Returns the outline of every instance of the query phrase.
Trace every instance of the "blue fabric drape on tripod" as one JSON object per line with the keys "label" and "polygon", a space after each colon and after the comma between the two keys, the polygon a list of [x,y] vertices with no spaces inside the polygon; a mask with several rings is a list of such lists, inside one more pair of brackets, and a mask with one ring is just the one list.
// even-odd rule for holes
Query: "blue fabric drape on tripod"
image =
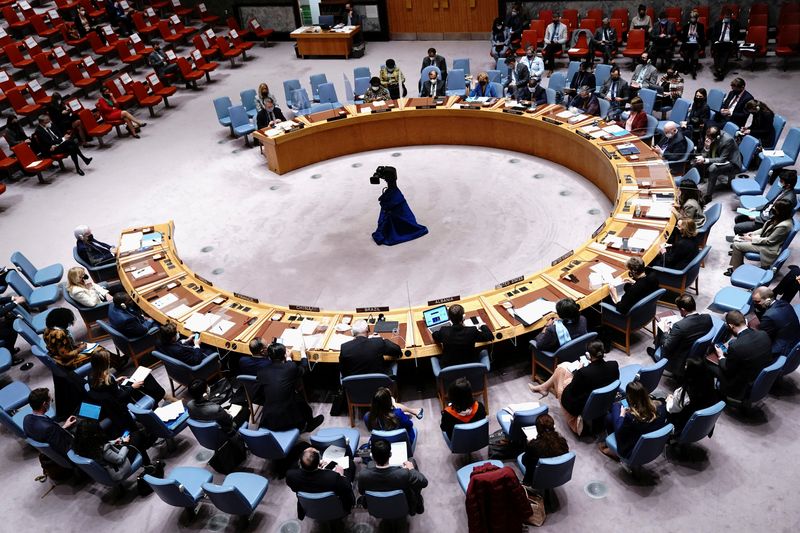
{"label": "blue fabric drape on tripod", "polygon": [[372,236],[377,245],[393,245],[405,242],[421,237],[428,233],[428,229],[417,222],[401,191],[396,187],[388,187],[379,198],[381,209],[376,230]]}

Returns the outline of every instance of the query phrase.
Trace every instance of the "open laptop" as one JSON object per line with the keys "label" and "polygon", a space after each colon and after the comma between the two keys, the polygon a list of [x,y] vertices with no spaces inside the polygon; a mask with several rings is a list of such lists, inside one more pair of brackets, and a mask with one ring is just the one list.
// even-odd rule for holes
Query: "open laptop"
{"label": "open laptop", "polygon": [[441,305],[434,308],[423,311],[423,318],[428,329],[432,334],[443,327],[453,325],[449,319],[446,305]]}
{"label": "open laptop", "polygon": [[84,402],[80,406],[78,414],[78,418],[85,419],[89,419],[98,420],[100,416],[101,410],[100,406]]}

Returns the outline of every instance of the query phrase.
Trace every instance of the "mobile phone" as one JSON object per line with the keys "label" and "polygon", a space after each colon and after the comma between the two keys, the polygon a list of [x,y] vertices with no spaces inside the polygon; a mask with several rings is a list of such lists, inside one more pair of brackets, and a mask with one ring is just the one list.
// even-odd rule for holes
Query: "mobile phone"
{"label": "mobile phone", "polygon": [[727,354],[728,349],[726,345],[721,343],[717,343],[716,346],[718,348],[722,351],[723,354]]}
{"label": "mobile phone", "polygon": [[338,464],[338,463],[334,461],[330,461],[330,462],[326,464],[325,469],[329,470],[333,470]]}
{"label": "mobile phone", "polygon": [[131,431],[127,430],[121,435],[120,439],[123,440],[128,437],[130,436],[130,432]]}

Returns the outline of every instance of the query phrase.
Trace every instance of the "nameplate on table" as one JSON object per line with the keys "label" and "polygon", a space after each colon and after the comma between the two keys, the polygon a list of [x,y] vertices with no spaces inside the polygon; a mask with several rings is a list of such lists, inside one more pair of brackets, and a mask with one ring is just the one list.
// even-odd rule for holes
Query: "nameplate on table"
{"label": "nameplate on table", "polygon": [[542,120],[547,123],[556,125],[560,125],[559,126],[563,124],[563,122],[553,119],[549,117],[542,117]]}
{"label": "nameplate on table", "polygon": [[421,105],[415,106],[415,109],[434,109],[438,106],[435,104],[427,104],[425,105]]}
{"label": "nameplate on table", "polygon": [[387,312],[391,309],[387,306],[374,306],[370,307],[357,307],[356,310],[357,313],[376,313]]}
{"label": "nameplate on table", "polygon": [[213,283],[210,281],[196,274],[195,273],[195,277],[201,282],[206,284],[210,286],[213,286]]}
{"label": "nameplate on table", "polygon": [[520,282],[524,280],[524,276],[520,276],[516,277],[503,282],[496,285],[494,289],[501,289]]}
{"label": "nameplate on table", "polygon": [[613,154],[607,150],[603,147],[601,147],[601,149],[604,154],[608,159],[612,159],[614,158],[614,154]]}
{"label": "nameplate on table", "polygon": [[372,108],[372,114],[379,113],[383,113],[392,111],[392,108],[382,107],[384,108]]}
{"label": "nameplate on table", "polygon": [[565,260],[574,254],[574,250],[569,250],[568,252],[552,261],[551,263],[551,267],[556,265]]}
{"label": "nameplate on table", "polygon": [[239,293],[235,292],[234,291],[234,296],[240,299],[253,303],[259,303],[259,300],[256,298]]}
{"label": "nameplate on table", "polygon": [[604,222],[592,233],[591,237],[594,238],[602,232],[606,225],[606,222]]}
{"label": "nameplate on table", "polygon": [[340,114],[336,115],[325,120],[328,122],[339,120],[346,118],[347,118],[347,114]]}
{"label": "nameplate on table", "polygon": [[501,111],[504,113],[506,113],[516,115],[522,115],[523,113],[523,111],[512,109],[514,108],[505,108]]}
{"label": "nameplate on table", "polygon": [[456,295],[454,296],[446,297],[432,300],[428,301],[427,305],[431,306],[444,304],[447,303],[459,300],[461,299],[460,295]]}
{"label": "nameplate on table", "polygon": [[289,305],[289,309],[292,310],[310,312],[320,312],[320,308],[318,307],[313,306],[295,305]]}
{"label": "nameplate on table", "polygon": [[577,129],[573,132],[580,136],[588,140],[592,140],[592,138],[590,134],[582,132],[579,130]]}

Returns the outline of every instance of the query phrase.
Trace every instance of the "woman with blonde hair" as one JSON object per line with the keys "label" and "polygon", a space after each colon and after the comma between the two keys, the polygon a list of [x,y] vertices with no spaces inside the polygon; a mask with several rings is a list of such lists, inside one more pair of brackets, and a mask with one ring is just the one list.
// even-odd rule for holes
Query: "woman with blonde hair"
{"label": "woman with blonde hair", "polygon": [[83,267],[78,266],[69,269],[67,276],[67,291],[70,297],[85,307],[95,307],[109,300],[109,290],[102,286],[94,283],[90,278]]}
{"label": "woman with blonde hair", "polygon": [[489,80],[488,74],[485,72],[480,72],[477,76],[475,85],[470,93],[469,97],[489,97],[498,98],[501,96],[497,92],[495,87]]}
{"label": "woman with blonde hair", "polygon": [[699,244],[697,234],[697,227],[694,218],[680,218],[677,223],[676,230],[672,232],[666,244],[662,245],[660,250],[663,260],[663,266],[671,269],[680,270],[684,268],[697,256]]}
{"label": "woman with blonde hair", "polygon": [[[637,381],[627,384],[626,391],[627,408],[620,402],[614,402],[606,420],[608,433],[615,433],[618,454],[623,457],[629,457],[641,436],[662,428],[667,424],[667,414],[664,402],[652,399],[644,385]],[[599,448],[602,453],[614,459],[620,459],[609,447],[602,443]]]}

